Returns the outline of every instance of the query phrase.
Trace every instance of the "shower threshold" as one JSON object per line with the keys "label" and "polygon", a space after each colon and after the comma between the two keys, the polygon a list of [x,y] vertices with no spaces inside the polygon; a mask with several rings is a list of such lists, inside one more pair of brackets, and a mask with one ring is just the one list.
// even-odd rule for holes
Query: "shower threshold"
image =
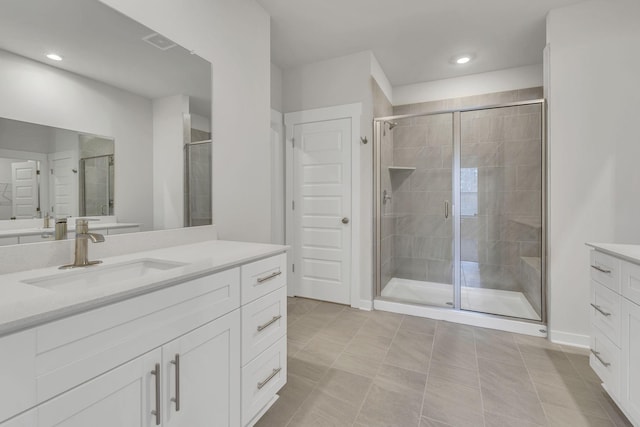
{"label": "shower threshold", "polygon": [[[522,292],[480,288],[462,286],[461,291],[461,309],[469,311],[499,315],[529,320],[539,321],[540,318]],[[393,277],[381,291],[382,297],[398,301],[451,309],[453,294],[453,286],[449,284],[436,283],[398,278]]]}

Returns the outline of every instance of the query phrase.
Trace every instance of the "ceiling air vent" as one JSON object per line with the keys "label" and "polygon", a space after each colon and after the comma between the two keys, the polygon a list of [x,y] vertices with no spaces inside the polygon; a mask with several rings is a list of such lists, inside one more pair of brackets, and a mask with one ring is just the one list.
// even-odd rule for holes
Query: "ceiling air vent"
{"label": "ceiling air vent", "polygon": [[149,35],[142,38],[144,41],[161,50],[165,51],[177,45],[176,43],[165,37],[157,33],[153,33]]}

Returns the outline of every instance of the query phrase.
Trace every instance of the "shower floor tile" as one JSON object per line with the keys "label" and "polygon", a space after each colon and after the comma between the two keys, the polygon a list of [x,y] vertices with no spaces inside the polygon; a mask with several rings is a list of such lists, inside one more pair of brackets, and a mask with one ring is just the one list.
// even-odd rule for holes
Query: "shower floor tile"
{"label": "shower floor tile", "polygon": [[[463,286],[461,291],[461,307],[465,310],[536,320],[541,320],[522,292],[480,288]],[[383,297],[404,302],[408,302],[440,307],[453,307],[453,286],[449,284],[426,282],[393,277],[383,289],[381,293]]]}

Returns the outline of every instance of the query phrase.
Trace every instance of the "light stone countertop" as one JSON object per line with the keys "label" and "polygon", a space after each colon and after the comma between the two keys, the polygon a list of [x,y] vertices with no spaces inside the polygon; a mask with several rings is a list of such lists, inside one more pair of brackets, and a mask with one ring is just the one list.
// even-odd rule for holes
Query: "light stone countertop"
{"label": "light stone countertop", "polygon": [[[55,227],[52,226],[48,228],[38,228],[36,227],[32,228],[12,229],[0,230],[0,237],[14,237],[32,235],[36,235],[44,233],[48,233],[55,234]],[[89,230],[100,230],[110,228],[124,228],[141,226],[137,223],[97,223],[93,224],[89,224]],[[75,232],[75,224],[68,224],[67,232]],[[51,223],[54,223],[53,219]]]}
{"label": "light stone countertop", "polygon": [[[60,270],[56,267],[24,271],[10,274],[0,275],[0,336],[6,335],[89,310],[151,292],[255,260],[277,254],[286,252],[289,247],[278,245],[213,240],[207,242],[184,245],[149,251],[140,252],[102,259],[103,263],[96,266],[70,270]],[[63,290],[55,291],[22,282],[24,281],[55,275],[92,271],[111,266],[142,259],[159,260],[186,264],[171,269],[151,272],[139,278],[123,280],[101,286],[90,287],[72,292]]]}
{"label": "light stone countertop", "polygon": [[636,264],[640,264],[640,245],[632,244],[623,244],[601,243],[586,243],[586,245],[591,247],[599,251],[622,259]]}

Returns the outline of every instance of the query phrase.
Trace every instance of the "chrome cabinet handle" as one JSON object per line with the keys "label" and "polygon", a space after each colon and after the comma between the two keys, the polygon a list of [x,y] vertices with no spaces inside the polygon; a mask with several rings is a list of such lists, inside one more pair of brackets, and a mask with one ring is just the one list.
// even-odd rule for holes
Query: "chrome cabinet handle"
{"label": "chrome cabinet handle", "polygon": [[161,386],[161,382],[160,363],[155,363],[155,369],[151,371],[151,374],[155,376],[155,410],[151,410],[151,414],[155,416],[155,424],[160,426],[161,422],[161,412],[160,407],[161,403],[160,400]]}
{"label": "chrome cabinet handle", "polygon": [[257,279],[257,282],[260,283],[267,281],[276,277],[282,274],[282,272],[281,271],[277,271],[267,276],[260,278]]}
{"label": "chrome cabinet handle", "polygon": [[445,201],[444,210],[445,208],[445,219],[448,219],[449,215],[449,201]]}
{"label": "chrome cabinet handle", "polygon": [[612,364],[611,363],[605,362],[599,355],[600,353],[592,349],[590,349],[591,352],[594,356],[603,366],[608,367]]}
{"label": "chrome cabinet handle", "polygon": [[611,316],[611,313],[608,313],[602,310],[601,307],[593,303],[590,303],[591,306],[603,315],[607,317]]}
{"label": "chrome cabinet handle", "polygon": [[596,265],[591,265],[592,268],[596,270],[606,274],[610,274],[611,272],[611,270],[604,269]]}
{"label": "chrome cabinet handle", "polygon": [[259,332],[265,329],[269,326],[277,321],[283,316],[280,315],[276,315],[278,316],[275,316],[270,320],[264,324],[259,326],[257,326],[257,331],[259,331]]}
{"label": "chrome cabinet handle", "polygon": [[171,362],[171,364],[175,365],[175,397],[170,400],[175,403],[175,408],[176,412],[180,411],[180,355],[175,353],[175,358]]}
{"label": "chrome cabinet handle", "polygon": [[257,388],[260,390],[262,388],[271,380],[281,371],[281,368],[276,368],[278,369],[273,369],[273,371],[266,379],[262,381],[257,383]]}

